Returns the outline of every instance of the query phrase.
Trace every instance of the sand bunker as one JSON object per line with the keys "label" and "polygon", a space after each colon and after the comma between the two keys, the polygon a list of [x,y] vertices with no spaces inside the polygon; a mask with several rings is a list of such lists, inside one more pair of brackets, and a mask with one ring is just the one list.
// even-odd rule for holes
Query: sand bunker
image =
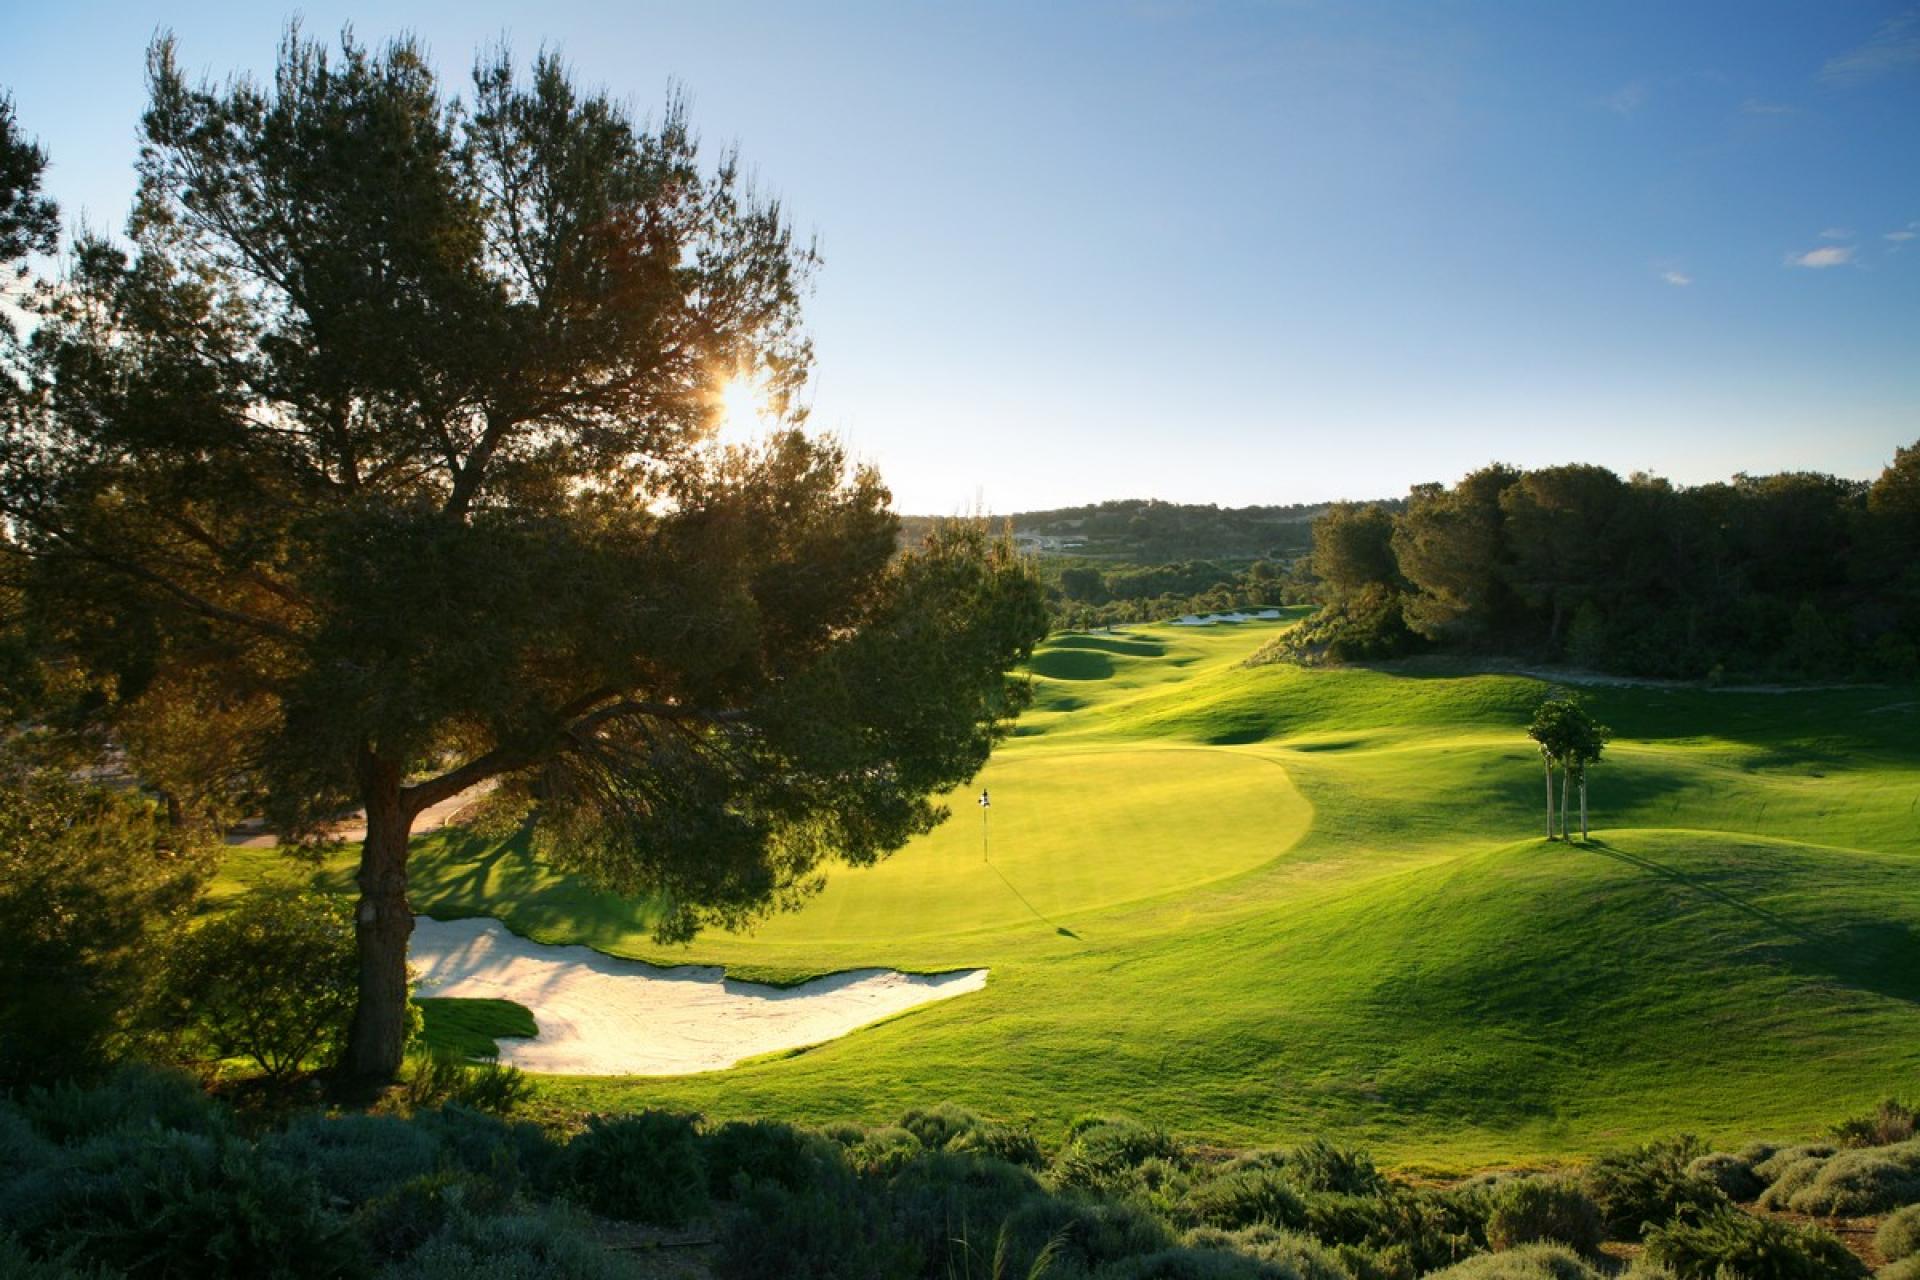
{"label": "sand bunker", "polygon": [[612,957],[583,946],[550,946],[522,939],[491,918],[438,921],[419,916],[409,951],[423,997],[500,997],[529,1007],[540,1030],[535,1040],[500,1040],[501,1059],[533,1072],[602,1075],[671,1075],[722,1069],[750,1056],[818,1044],[895,1013],[985,987],[986,969],[923,976],[878,969],[847,971],[786,989],[725,979],[720,968],[692,966],[664,968]]}

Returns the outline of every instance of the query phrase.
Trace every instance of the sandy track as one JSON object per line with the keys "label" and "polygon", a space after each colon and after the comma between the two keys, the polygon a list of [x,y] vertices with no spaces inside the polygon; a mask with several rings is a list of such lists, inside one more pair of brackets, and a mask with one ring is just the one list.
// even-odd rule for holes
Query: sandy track
{"label": "sandy track", "polygon": [[888,1016],[985,987],[987,970],[978,969],[927,976],[877,969],[853,970],[785,989],[725,979],[719,968],[694,966],[662,968],[606,955],[583,946],[548,946],[516,936],[496,920],[481,918],[446,921],[417,917],[409,956],[419,976],[419,996],[507,998],[531,1009],[540,1031],[535,1040],[500,1040],[502,1060],[534,1072],[598,1075],[670,1075],[724,1069],[747,1057],[821,1043]]}

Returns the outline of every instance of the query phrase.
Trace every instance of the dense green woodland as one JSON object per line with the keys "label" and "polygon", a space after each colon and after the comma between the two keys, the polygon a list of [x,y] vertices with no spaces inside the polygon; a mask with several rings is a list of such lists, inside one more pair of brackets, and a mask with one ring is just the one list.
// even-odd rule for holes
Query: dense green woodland
{"label": "dense green woodland", "polygon": [[1602,466],[1568,465],[1527,471],[1495,464],[1473,472],[1452,486],[1418,485],[1400,511],[1381,504],[1338,504],[1314,524],[1311,564],[1326,609],[1289,642],[1294,655],[1342,659],[1387,657],[1426,649],[1519,656],[1638,676],[1885,679],[1920,671],[1920,445],[1902,449],[1870,484],[1811,472],[1735,477],[1731,482],[1685,487],[1641,473],[1624,480]]}

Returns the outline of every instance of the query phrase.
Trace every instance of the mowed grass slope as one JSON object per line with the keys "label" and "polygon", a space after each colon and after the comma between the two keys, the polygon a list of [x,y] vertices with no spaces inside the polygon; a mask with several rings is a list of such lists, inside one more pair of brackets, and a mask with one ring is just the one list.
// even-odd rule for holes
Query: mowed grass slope
{"label": "mowed grass slope", "polygon": [[1187,1134],[1234,1143],[1282,1142],[1320,1131],[1367,1144],[1393,1164],[1453,1169],[1582,1154],[1687,1127],[1719,1138],[1801,1134],[1920,1079],[1920,743],[1914,690],[1859,689],[1772,694],[1622,687],[1586,691],[1619,738],[1594,777],[1595,844],[1571,847],[1540,840],[1541,769],[1522,728],[1547,686],[1530,677],[1242,666],[1274,628],[1251,625],[1055,637],[1034,660],[1036,705],[980,780],[993,790],[991,862],[982,863],[974,786],[955,794],[951,822],[875,869],[834,872],[818,901],[747,936],[706,936],[684,951],[648,942],[646,905],[617,903],[537,864],[518,847],[451,835],[421,842],[416,905],[436,915],[490,910],[521,931],[667,962],[696,960],[777,977],[866,965],[991,967],[988,988],[778,1060],[677,1080],[543,1080],[543,1095],[560,1106],[686,1106],[712,1114],[879,1120],[945,1097],[1054,1135],[1080,1112],[1128,1110]]}

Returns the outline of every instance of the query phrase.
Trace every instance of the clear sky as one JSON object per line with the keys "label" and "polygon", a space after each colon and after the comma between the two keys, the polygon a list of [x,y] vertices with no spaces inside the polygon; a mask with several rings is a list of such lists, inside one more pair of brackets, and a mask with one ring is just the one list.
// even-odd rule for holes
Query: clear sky
{"label": "clear sky", "polygon": [[[880,466],[906,512],[1008,511],[1135,495],[1230,505],[1392,495],[1497,458],[1525,466],[1580,459],[1692,481],[1799,467],[1867,477],[1920,435],[1920,8],[1908,2],[1313,3],[1141,0],[1131,3],[687,3],[392,1],[375,5],[304,4],[308,32],[328,36],[349,20],[368,41],[411,29],[461,88],[476,48],[505,35],[524,61],[544,42],[566,54],[578,77],[653,111],[678,80],[709,145],[732,142],[827,256],[808,310],[819,356],[812,417]],[[0,0],[0,84],[55,160],[47,184],[69,214],[117,230],[130,200],[145,43],[160,26],[177,32],[183,65],[216,74],[268,70],[288,9],[237,0]]]}

